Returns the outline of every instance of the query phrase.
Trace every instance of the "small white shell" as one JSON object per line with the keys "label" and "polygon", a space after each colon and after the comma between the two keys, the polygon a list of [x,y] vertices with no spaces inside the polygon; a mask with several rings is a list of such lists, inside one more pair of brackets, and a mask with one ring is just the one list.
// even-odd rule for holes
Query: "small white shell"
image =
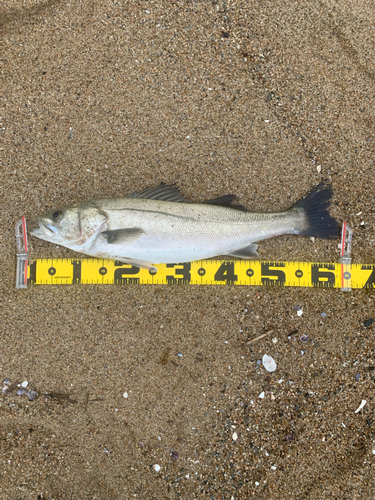
{"label": "small white shell", "polygon": [[153,468],[156,472],[159,472],[161,467],[159,464],[155,464],[154,463]]}
{"label": "small white shell", "polygon": [[235,431],[232,435],[232,437],[233,441],[237,441],[238,437],[238,435]]}
{"label": "small white shell", "polygon": [[366,400],[362,400],[360,405],[357,409],[356,411],[355,409],[355,413],[357,413],[363,409],[363,408],[367,403],[367,401]]}
{"label": "small white shell", "polygon": [[263,365],[265,369],[269,372],[273,372],[276,370],[277,366],[275,360],[271,357],[265,354],[262,359]]}

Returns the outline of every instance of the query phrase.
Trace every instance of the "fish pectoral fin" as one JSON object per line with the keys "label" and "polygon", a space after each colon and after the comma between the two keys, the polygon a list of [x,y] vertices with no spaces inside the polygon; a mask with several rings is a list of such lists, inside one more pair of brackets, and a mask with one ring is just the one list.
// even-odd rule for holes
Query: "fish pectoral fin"
{"label": "fish pectoral fin", "polygon": [[138,239],[145,232],[140,228],[120,228],[122,229],[110,230],[104,231],[100,233],[100,238],[105,239],[108,244],[118,245],[132,242]]}
{"label": "fish pectoral fin", "polygon": [[102,222],[93,235],[89,237],[84,241],[83,240],[83,245],[85,248],[89,248],[91,245],[103,231],[107,226],[106,220]]}
{"label": "fish pectoral fin", "polygon": [[255,256],[260,256],[257,252],[258,245],[256,244],[251,244],[249,245],[229,254],[228,255],[244,259],[249,259]]}

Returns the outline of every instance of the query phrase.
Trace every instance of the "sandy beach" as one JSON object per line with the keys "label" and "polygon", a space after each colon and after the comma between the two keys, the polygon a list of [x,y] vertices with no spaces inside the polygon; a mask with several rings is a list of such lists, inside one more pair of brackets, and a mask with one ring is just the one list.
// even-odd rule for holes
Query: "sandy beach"
{"label": "sandy beach", "polygon": [[[4,0],[0,9],[0,374],[3,390],[0,396],[0,499],[143,499],[276,500],[375,499],[375,406],[374,288],[343,292],[339,289],[285,287],[97,285],[29,286],[26,291],[15,289],[16,259],[14,225],[25,214],[30,228],[39,214],[91,198],[119,197],[161,182],[176,183],[189,201],[198,202],[233,192],[250,211],[265,212],[287,209],[323,180],[332,182],[333,198],[330,212],[341,224],[345,219],[353,231],[352,261],[356,263],[375,264],[374,164],[375,12],[371,1],[216,1]],[[260,259],[336,262],[340,259],[339,240],[322,240],[299,236],[283,236],[259,243]],[[30,257],[78,257],[71,251],[29,236]],[[260,362],[266,353],[278,363],[275,372],[267,372]],[[25,381],[38,396],[17,395]]]}

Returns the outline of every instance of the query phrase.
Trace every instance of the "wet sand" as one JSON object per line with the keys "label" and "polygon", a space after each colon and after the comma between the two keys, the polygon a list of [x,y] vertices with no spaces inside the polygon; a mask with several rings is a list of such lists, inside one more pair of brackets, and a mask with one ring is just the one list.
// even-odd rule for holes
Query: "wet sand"
{"label": "wet sand", "polygon": [[[198,201],[233,192],[253,212],[286,209],[324,179],[332,181],[334,194],[331,212],[340,222],[346,220],[354,232],[352,262],[374,263],[374,136],[375,16],[372,1],[209,2],[39,1],[4,0],[0,9],[1,60],[0,287],[0,379],[10,378],[13,390],[0,396],[1,447],[0,499],[250,499],[369,499],[375,497],[374,326],[364,327],[364,322],[375,315],[373,289],[345,293],[340,290],[220,286],[36,286],[16,291],[14,224],[25,214],[31,226],[37,214],[86,199],[121,196],[161,182],[177,183],[188,199]],[[339,259],[338,242],[286,236],[260,243],[260,258],[333,262]],[[30,237],[30,257],[74,257],[71,251]],[[22,381],[39,394],[32,402],[15,392]],[[269,374],[258,362],[266,353],[277,361],[277,370]],[[267,336],[255,342],[247,341],[271,330]],[[360,412],[354,413],[364,399],[368,402]]]}

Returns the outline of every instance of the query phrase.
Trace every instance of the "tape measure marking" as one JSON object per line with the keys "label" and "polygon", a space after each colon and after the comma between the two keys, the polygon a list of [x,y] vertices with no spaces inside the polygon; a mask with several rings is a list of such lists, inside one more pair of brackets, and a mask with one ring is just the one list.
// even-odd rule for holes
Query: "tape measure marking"
{"label": "tape measure marking", "polygon": [[374,288],[375,282],[375,264],[349,264],[335,263],[279,261],[215,260],[206,260],[177,264],[163,264],[157,265],[157,273],[122,263],[118,261],[88,258],[81,259],[35,259],[28,262],[28,284],[45,285],[78,284],[158,284],[181,285],[225,285],[309,287],[324,288],[341,288],[345,286],[353,288]]}

